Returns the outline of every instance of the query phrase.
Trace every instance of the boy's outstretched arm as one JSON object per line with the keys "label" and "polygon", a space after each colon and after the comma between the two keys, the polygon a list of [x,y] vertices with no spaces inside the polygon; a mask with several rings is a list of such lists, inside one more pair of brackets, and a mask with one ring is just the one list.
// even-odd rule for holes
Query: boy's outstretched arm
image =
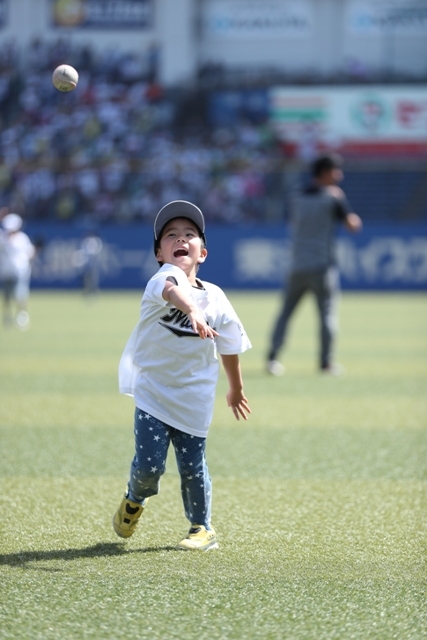
{"label": "boy's outstretched arm", "polygon": [[222,362],[226,373],[229,385],[229,390],[226,396],[228,405],[232,410],[237,420],[240,420],[240,415],[245,420],[247,420],[251,410],[248,404],[248,401],[244,394],[243,387],[243,383],[240,366],[239,355],[221,355]]}
{"label": "boy's outstretched arm", "polygon": [[187,315],[193,329],[202,339],[209,338],[213,338],[219,335],[215,330],[208,325],[201,311],[194,301],[184,290],[168,280],[165,285],[162,295],[164,299],[172,304],[178,309]]}

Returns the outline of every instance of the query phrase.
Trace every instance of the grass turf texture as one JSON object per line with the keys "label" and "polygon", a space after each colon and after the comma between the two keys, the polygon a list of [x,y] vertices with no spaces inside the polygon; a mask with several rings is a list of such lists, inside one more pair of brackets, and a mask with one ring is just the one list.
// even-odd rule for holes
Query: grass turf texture
{"label": "grass turf texture", "polygon": [[338,355],[347,372],[343,378],[322,377],[316,372],[317,330],[312,300],[304,301],[293,320],[285,359],[288,373],[280,379],[265,376],[263,360],[270,328],[279,303],[278,293],[229,293],[255,347],[242,357],[246,392],[253,410],[249,423],[236,423],[225,403],[225,378],[220,379],[215,415],[208,441],[208,460],[214,488],[213,519],[222,548],[209,553],[176,552],[173,548],[189,527],[182,513],[177,469],[171,452],[159,496],[151,499],[135,537],[124,543],[113,534],[110,521],[124,490],[133,449],[132,433],[133,401],[118,395],[116,370],[121,351],[138,317],[139,293],[103,294],[90,305],[78,294],[36,292],[31,301],[32,328],[27,332],[0,330],[1,541],[0,638],[39,639],[75,638],[188,639],[426,639],[426,458],[427,302],[420,295],[343,295]]}

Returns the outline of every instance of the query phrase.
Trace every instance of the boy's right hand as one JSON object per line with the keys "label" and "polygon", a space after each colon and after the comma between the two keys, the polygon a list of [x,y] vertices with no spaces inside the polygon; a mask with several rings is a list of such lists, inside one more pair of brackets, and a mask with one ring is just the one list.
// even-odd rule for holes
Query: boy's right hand
{"label": "boy's right hand", "polygon": [[215,337],[219,335],[215,330],[208,325],[201,311],[198,307],[194,307],[188,312],[187,316],[190,322],[193,329],[202,339],[209,338],[213,339]]}
{"label": "boy's right hand", "polygon": [[161,296],[167,301],[174,305],[179,310],[186,314],[194,331],[203,339],[208,338],[214,339],[213,338],[219,335],[215,330],[208,325],[200,308],[195,304],[193,299],[188,294],[185,290],[179,288],[175,283],[167,279]]}

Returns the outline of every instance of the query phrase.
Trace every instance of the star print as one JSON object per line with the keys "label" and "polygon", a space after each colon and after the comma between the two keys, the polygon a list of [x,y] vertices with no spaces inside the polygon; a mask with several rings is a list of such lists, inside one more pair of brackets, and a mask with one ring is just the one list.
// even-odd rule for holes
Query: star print
{"label": "star print", "polygon": [[146,420],[150,420],[151,418],[150,414],[146,413],[145,412],[144,417]]}
{"label": "star print", "polygon": [[149,429],[151,431],[153,431],[153,427],[150,426]]}
{"label": "star print", "polygon": [[184,447],[182,447],[182,453],[187,453],[187,449]]}
{"label": "star print", "polygon": [[193,478],[193,476],[189,475],[187,479],[190,480],[194,479]]}
{"label": "star print", "polygon": [[151,461],[151,457],[147,457],[147,461]]}
{"label": "star print", "polygon": [[160,440],[160,436],[159,435],[155,435],[154,438],[155,441],[159,441]]}
{"label": "star print", "polygon": [[138,419],[141,420],[142,420],[144,416],[143,415],[141,412],[139,415],[138,413]]}
{"label": "star print", "polygon": [[143,445],[139,445],[139,448],[142,449],[143,449]]}
{"label": "star print", "polygon": [[157,467],[155,466],[153,467],[151,467],[151,472],[155,473],[157,471]]}

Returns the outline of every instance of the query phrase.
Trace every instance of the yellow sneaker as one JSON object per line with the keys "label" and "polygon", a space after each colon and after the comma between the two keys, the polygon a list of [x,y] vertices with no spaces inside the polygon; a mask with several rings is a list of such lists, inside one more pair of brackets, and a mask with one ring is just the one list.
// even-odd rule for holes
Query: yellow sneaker
{"label": "yellow sneaker", "polygon": [[123,538],[131,537],[134,532],[145,507],[138,503],[128,500],[125,495],[118,509],[113,518],[113,527],[116,534]]}
{"label": "yellow sneaker", "polygon": [[218,545],[215,531],[212,528],[208,530],[202,525],[192,524],[187,536],[177,545],[177,549],[186,550],[200,550],[205,551],[218,548]]}

